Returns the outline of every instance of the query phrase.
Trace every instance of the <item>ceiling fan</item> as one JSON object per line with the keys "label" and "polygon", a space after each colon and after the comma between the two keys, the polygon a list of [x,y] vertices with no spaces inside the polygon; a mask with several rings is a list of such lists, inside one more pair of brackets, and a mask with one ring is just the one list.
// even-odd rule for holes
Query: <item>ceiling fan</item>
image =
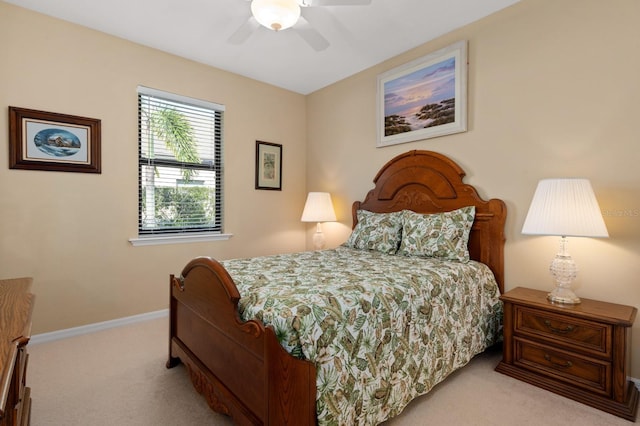
{"label": "ceiling fan", "polygon": [[235,31],[227,40],[233,44],[240,44],[246,41],[253,32],[261,25],[273,31],[281,31],[291,27],[298,34],[316,51],[322,51],[328,47],[329,43],[304,17],[301,8],[321,6],[347,6],[366,5],[370,4],[372,0],[246,0],[251,2],[251,15],[248,20]]}

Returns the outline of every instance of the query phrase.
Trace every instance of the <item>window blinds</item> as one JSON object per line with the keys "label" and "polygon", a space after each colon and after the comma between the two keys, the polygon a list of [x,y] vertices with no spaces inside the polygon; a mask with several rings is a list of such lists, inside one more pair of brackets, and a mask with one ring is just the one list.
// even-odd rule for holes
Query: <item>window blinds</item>
{"label": "window blinds", "polygon": [[174,234],[200,232],[222,232],[222,133],[224,106],[143,87],[138,87],[139,168],[139,234]]}

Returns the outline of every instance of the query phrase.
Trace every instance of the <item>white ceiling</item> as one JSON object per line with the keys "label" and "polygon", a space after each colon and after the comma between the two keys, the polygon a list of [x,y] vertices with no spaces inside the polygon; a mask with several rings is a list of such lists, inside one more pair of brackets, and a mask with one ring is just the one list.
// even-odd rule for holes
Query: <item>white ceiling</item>
{"label": "white ceiling", "polygon": [[330,44],[325,50],[315,51],[300,37],[298,24],[291,29],[275,32],[262,27],[257,28],[244,43],[238,45],[228,42],[229,37],[250,19],[250,1],[243,0],[3,0],[6,2],[72,22],[138,43],[303,94],[307,94],[354,74],[453,30],[515,3],[520,0],[372,0],[369,6],[320,6],[303,8],[302,15]]}

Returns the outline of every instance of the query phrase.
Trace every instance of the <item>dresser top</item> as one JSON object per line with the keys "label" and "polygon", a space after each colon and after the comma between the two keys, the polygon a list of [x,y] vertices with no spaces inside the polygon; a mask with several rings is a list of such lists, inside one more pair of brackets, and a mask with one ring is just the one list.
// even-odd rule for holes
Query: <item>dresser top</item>
{"label": "dresser top", "polygon": [[18,349],[29,341],[31,330],[31,318],[34,296],[29,292],[33,278],[18,278],[14,279],[0,280],[0,418],[4,412],[3,404],[9,391],[11,377]]}

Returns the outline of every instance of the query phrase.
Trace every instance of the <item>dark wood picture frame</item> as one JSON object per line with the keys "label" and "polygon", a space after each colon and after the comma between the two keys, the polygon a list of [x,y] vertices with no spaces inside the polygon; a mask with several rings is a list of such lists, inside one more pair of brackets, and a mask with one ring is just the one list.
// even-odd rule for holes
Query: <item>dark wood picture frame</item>
{"label": "dark wood picture frame", "polygon": [[272,190],[282,190],[282,145],[278,144],[260,141],[256,141],[256,159],[255,182],[255,189]]}
{"label": "dark wood picture frame", "polygon": [[9,106],[9,160],[11,169],[20,169],[92,173],[101,173],[101,120],[90,118],[42,111]]}

